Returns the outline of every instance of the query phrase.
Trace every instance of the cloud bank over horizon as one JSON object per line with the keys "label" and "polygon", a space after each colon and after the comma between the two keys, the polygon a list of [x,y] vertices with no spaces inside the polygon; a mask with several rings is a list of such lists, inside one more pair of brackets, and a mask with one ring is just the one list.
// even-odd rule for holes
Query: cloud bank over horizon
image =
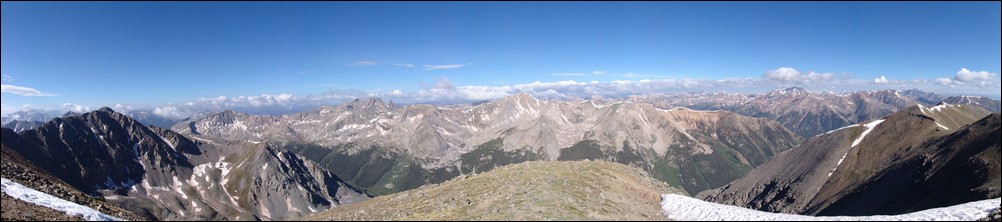
{"label": "cloud bank over horizon", "polygon": [[[112,107],[123,112],[145,110],[167,118],[181,119],[226,110],[234,110],[256,114],[282,114],[310,110],[322,106],[337,105],[357,98],[376,97],[399,104],[464,104],[501,98],[521,93],[526,93],[541,99],[565,100],[586,99],[595,96],[606,98],[624,98],[628,96],[693,92],[763,93],[773,90],[796,87],[817,91],[844,92],[850,91],[894,89],[898,90],[915,89],[949,95],[993,96],[996,100],[1001,86],[997,73],[962,68],[954,75],[931,80],[918,79],[906,80],[888,79],[885,75],[870,81],[856,78],[849,74],[820,73],[812,71],[802,72],[792,67],[782,67],[765,71],[760,78],[694,79],[655,79],[599,81],[582,81],[568,80],[548,82],[537,81],[528,83],[493,86],[477,85],[456,86],[448,77],[440,76],[433,84],[419,83],[420,90],[408,92],[396,89],[369,92],[358,90],[340,90],[317,94],[295,95],[288,93],[230,97],[223,96],[198,98],[187,102],[154,105],[116,104]],[[82,112],[98,106],[86,106],[70,103],[57,107],[38,108],[29,105],[13,107],[4,106],[4,114],[28,110],[52,110]],[[604,70],[593,73],[605,74]]]}

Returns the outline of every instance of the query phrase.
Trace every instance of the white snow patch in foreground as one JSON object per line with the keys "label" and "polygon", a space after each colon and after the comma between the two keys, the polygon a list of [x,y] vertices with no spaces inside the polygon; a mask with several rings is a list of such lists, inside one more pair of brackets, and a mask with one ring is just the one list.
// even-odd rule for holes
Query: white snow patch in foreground
{"label": "white snow patch in foreground", "polygon": [[877,120],[870,123],[863,125],[867,128],[866,129],[853,143],[851,147],[855,147],[856,146],[865,138],[867,134],[871,132],[876,126],[885,121],[884,119],[880,119],[882,120]]}
{"label": "white snow patch in foreground", "polygon": [[663,212],[669,219],[684,221],[974,221],[986,217],[994,210],[999,208],[1002,198],[978,201],[948,207],[938,208],[900,215],[858,216],[808,216],[788,214],[763,212],[739,207],[708,202],[684,196],[673,194],[665,194],[661,203]]}
{"label": "white snow patch in foreground", "polygon": [[59,211],[64,212],[68,215],[73,216],[78,216],[90,221],[122,221],[122,219],[116,218],[87,207],[52,196],[24,186],[16,182],[11,181],[2,177],[2,192],[10,196],[20,200],[49,208]]}

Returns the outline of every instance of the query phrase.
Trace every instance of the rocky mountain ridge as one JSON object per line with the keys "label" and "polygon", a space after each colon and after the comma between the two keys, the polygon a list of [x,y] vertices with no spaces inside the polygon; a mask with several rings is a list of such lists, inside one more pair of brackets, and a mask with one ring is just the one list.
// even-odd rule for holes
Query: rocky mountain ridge
{"label": "rocky mountain ridge", "polygon": [[915,105],[881,119],[832,131],[809,139],[801,145],[778,155],[767,163],[751,171],[748,175],[721,188],[701,193],[699,197],[709,201],[766,211],[815,215],[860,215],[897,214],[972,201],[999,197],[999,113],[992,114],[979,107],[943,103],[932,107]]}
{"label": "rocky mountain ridge", "polygon": [[75,116],[60,117],[36,129],[19,133],[4,129],[3,144],[78,190],[102,197],[108,202],[146,217],[167,220],[187,219],[270,220],[302,216],[322,211],[328,208],[368,198],[327,171],[294,154],[280,151],[259,142],[229,141],[202,136],[190,138],[155,126],[147,127],[124,115],[107,108]]}

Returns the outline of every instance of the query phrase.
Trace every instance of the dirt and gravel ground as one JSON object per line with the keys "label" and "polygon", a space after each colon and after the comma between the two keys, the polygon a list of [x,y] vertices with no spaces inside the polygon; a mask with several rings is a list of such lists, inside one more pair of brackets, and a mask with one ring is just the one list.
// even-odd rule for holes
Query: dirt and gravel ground
{"label": "dirt and gravel ground", "polygon": [[660,195],[666,193],[684,193],[678,189],[669,187],[666,183],[653,179],[643,171],[620,164],[596,161],[584,161],[564,162],[546,161],[525,163],[500,167],[492,171],[473,176],[463,176],[441,184],[430,185],[417,189],[380,197],[367,201],[337,208],[304,219],[337,221],[348,220],[646,220],[666,220],[659,208]]}

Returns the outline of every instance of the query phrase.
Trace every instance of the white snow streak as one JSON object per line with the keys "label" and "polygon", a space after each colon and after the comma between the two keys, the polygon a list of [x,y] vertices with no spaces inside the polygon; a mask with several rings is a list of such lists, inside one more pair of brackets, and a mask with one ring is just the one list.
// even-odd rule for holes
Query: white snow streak
{"label": "white snow streak", "polygon": [[950,129],[944,126],[938,122],[936,122],[937,126],[944,129],[944,130],[948,130]]}
{"label": "white snow streak", "polygon": [[73,216],[78,216],[90,221],[123,221],[121,219],[105,214],[91,208],[84,206],[55,197],[24,186],[16,182],[11,181],[2,177],[2,192],[14,198],[41,206],[64,212],[68,215]]}
{"label": "white snow streak", "polygon": [[846,126],[836,129],[829,131],[819,135],[820,136],[825,135],[842,130],[854,127],[859,126],[858,124],[854,124],[852,125]]}
{"label": "white snow streak", "polygon": [[828,175],[828,177],[831,177],[833,174],[838,168],[847,156],[848,152],[846,152],[837,163],[837,164],[831,171]]}
{"label": "white snow streak", "polygon": [[863,125],[867,128],[866,129],[861,135],[861,136],[856,139],[853,143],[851,147],[855,147],[856,146],[865,138],[867,134],[871,132],[876,126],[885,121],[886,120],[882,119],[880,120],[874,121],[870,123]]}
{"label": "white snow streak", "polygon": [[[886,120],[878,120],[864,125],[866,128],[862,134],[855,140],[850,148],[850,150],[845,153],[837,163],[837,165],[832,169],[828,175],[828,177],[831,177],[841,164],[847,156],[851,149],[858,145],[868,133],[870,133],[876,126],[885,121]],[[835,131],[854,126],[858,125],[852,125],[850,126],[844,127],[840,129],[834,130]],[[830,131],[829,133],[834,131]]]}
{"label": "white snow streak", "polygon": [[175,146],[170,142],[170,141],[163,137],[158,134],[157,136],[167,145],[173,150],[176,150]]}
{"label": "white snow streak", "polygon": [[907,214],[887,216],[886,215],[872,216],[808,216],[789,214],[763,212],[739,207],[707,202],[689,197],[673,194],[664,194],[662,204],[662,211],[669,219],[684,221],[930,221],[972,221],[984,218],[989,215],[991,211],[998,209],[1002,198],[972,202],[953,206],[926,210]]}

